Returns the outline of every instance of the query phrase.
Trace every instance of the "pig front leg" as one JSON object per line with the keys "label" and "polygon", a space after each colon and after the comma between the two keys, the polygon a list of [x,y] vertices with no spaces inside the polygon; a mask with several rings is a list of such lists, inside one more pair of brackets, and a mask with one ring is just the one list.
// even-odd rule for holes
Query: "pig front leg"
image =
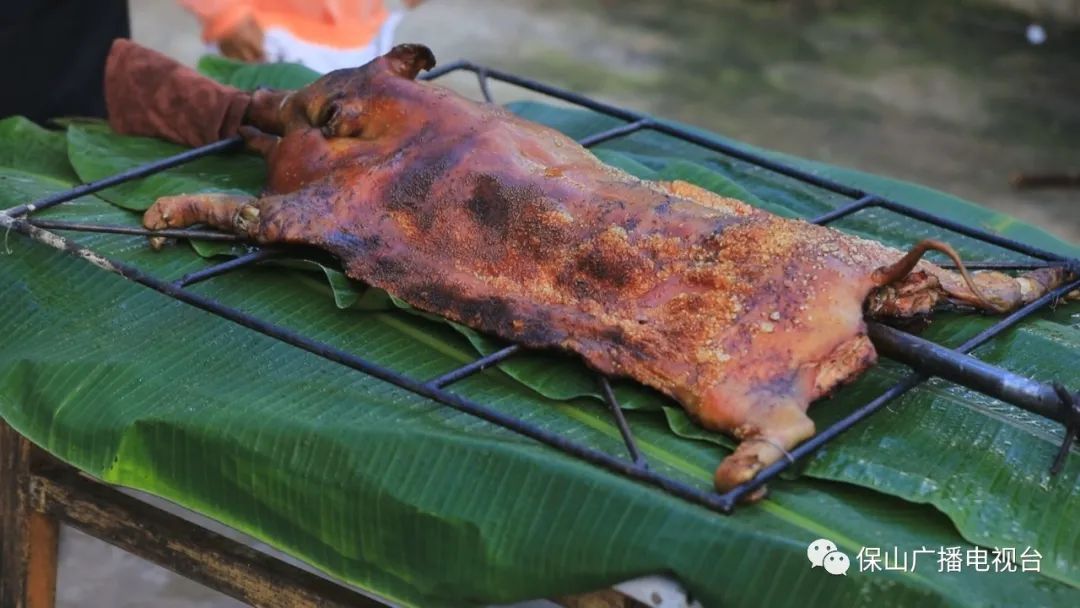
{"label": "pig front leg", "polygon": [[[331,216],[328,202],[302,189],[294,193],[257,198],[252,196],[215,193],[171,196],[159,198],[143,215],[143,225],[150,230],[187,227],[200,224],[237,234],[259,244],[278,243],[316,245],[321,244],[327,227],[323,225]],[[150,237],[150,245],[158,250],[164,243],[164,237]]]}

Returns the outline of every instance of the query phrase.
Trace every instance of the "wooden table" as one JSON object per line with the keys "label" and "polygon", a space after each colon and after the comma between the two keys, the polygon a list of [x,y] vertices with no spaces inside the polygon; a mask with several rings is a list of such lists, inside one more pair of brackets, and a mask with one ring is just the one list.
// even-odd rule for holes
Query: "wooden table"
{"label": "wooden table", "polygon": [[[0,608],[53,608],[55,597],[59,524],[66,524],[179,574],[253,606],[269,608],[325,607],[382,607],[388,604],[302,569],[149,504],[87,476],[45,453],[0,419]],[[556,599],[556,603],[573,608],[632,608],[645,606],[618,591],[606,590],[595,593]]]}

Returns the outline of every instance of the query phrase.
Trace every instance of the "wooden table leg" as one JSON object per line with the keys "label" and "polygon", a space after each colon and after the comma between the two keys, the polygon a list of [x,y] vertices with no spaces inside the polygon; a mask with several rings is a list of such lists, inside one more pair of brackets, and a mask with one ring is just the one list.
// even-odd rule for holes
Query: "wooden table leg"
{"label": "wooden table leg", "polygon": [[[269,608],[304,606],[336,606],[358,608],[385,604],[219,535],[95,481],[83,478],[73,469],[52,459],[0,419],[0,608],[54,608],[56,584],[58,520],[249,604]],[[647,608],[643,604],[612,589],[600,592],[560,598],[555,603],[571,608]]]}
{"label": "wooden table leg", "polygon": [[54,608],[58,565],[58,549],[59,527],[57,520],[43,513],[32,511],[30,515],[29,528],[29,543],[30,551],[26,587],[27,608]]}
{"label": "wooden table leg", "polygon": [[30,497],[31,462],[34,450],[32,445],[0,419],[0,608],[53,608],[56,582],[58,526],[56,520],[32,509]]}

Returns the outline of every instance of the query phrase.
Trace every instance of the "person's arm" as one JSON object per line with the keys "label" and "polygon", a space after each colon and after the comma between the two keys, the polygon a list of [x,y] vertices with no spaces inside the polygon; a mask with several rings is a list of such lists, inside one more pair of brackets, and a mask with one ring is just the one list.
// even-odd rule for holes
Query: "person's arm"
{"label": "person's arm", "polygon": [[197,17],[203,26],[202,37],[204,41],[216,43],[223,54],[228,57],[245,61],[265,61],[263,46],[263,32],[253,17],[252,0],[180,0],[180,3]]}
{"label": "person's arm", "polygon": [[190,146],[204,145],[236,134],[248,113],[254,95],[216,82],[171,58],[125,39],[119,39],[113,42],[104,66],[104,93],[109,123],[113,130],[122,134],[157,137]]}

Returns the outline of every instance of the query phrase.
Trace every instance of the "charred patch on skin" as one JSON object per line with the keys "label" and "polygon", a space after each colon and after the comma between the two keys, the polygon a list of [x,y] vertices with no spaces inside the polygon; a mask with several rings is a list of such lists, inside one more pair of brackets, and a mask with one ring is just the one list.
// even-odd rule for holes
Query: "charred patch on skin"
{"label": "charred patch on skin", "polygon": [[409,277],[411,273],[411,265],[406,261],[389,255],[375,256],[371,263],[371,282],[379,284],[393,284],[399,282],[404,278]]}
{"label": "charred patch on skin", "polygon": [[[431,192],[435,184],[455,178],[455,172],[462,159],[467,156],[474,143],[466,139],[447,142],[439,147],[428,147],[417,144],[404,146],[394,162],[398,169],[394,179],[390,181],[382,195],[386,209],[409,215],[413,223],[423,232],[429,232],[438,220],[441,201],[432,200]],[[416,138],[423,138],[426,130],[422,129]]]}
{"label": "charred patch on skin", "polygon": [[353,234],[348,232],[339,231],[329,234],[326,240],[325,247],[340,259],[362,259],[377,255],[383,244],[383,238],[377,234]]}
{"label": "charred patch on skin", "polygon": [[543,311],[534,306],[520,304],[508,298],[474,298],[462,295],[459,291],[442,284],[432,283],[409,287],[402,296],[422,308],[499,335],[509,337],[528,346],[541,347],[554,347],[567,338],[566,332],[559,329],[553,319]]}
{"label": "charred patch on skin", "polygon": [[448,159],[436,157],[434,159],[420,158],[404,163],[399,176],[391,182],[385,194],[385,204],[389,209],[406,213],[415,221],[417,226],[425,231],[429,231],[436,220],[436,211],[428,196],[435,182],[445,175],[452,166]]}
{"label": "charred patch on skin", "polygon": [[509,229],[512,220],[521,210],[513,207],[520,207],[521,196],[506,196],[506,190],[495,177],[488,175],[481,175],[476,178],[472,194],[465,203],[466,208],[480,225],[505,235]]}
{"label": "charred patch on skin", "polygon": [[465,206],[478,225],[501,236],[513,236],[515,232],[529,232],[537,234],[561,234],[563,221],[558,221],[552,214],[557,213],[557,207],[538,186],[530,183],[515,183],[490,175],[475,176],[472,194],[465,202]]}
{"label": "charred patch on skin", "polygon": [[643,253],[640,248],[633,246],[629,241],[626,231],[618,227],[609,227],[582,245],[574,256],[572,264],[558,276],[561,283],[579,291],[583,286],[593,286],[590,296],[602,300],[625,297],[628,291],[637,292],[646,284],[646,276],[655,266]]}

